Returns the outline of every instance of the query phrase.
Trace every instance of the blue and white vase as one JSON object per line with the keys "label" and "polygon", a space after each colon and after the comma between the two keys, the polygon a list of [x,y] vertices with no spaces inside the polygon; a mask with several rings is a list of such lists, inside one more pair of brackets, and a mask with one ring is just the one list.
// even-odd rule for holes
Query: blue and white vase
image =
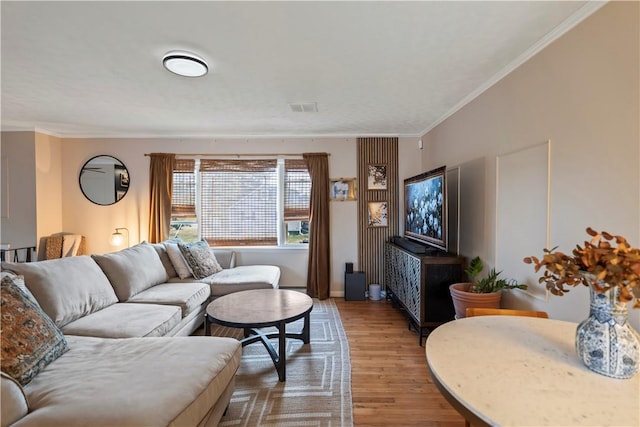
{"label": "blue and white vase", "polygon": [[618,302],[619,287],[615,287],[604,293],[597,293],[593,284],[598,279],[592,274],[584,273],[590,290],[590,312],[589,317],[578,325],[576,332],[576,351],[578,356],[588,368],[600,374],[614,378],[621,379],[631,378],[640,370],[640,335],[628,324],[628,317],[627,304]]}

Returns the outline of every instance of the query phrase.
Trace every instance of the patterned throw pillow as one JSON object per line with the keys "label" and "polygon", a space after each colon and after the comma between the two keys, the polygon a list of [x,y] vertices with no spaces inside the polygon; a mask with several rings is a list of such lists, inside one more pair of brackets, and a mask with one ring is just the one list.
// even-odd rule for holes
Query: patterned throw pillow
{"label": "patterned throw pillow", "polygon": [[191,270],[195,279],[202,279],[223,270],[206,241],[202,240],[202,241],[191,243],[178,243],[178,246]]}
{"label": "patterned throw pillow", "polygon": [[3,279],[0,284],[1,336],[1,349],[2,371],[14,378],[23,386],[29,383],[39,372],[69,349],[67,342],[63,334],[49,317],[11,280]]}
{"label": "patterned throw pillow", "polygon": [[2,280],[2,284],[13,284],[19,287],[34,304],[40,309],[40,306],[36,299],[26,286],[24,280],[24,276],[20,275],[15,275],[11,273],[4,271],[1,274]]}

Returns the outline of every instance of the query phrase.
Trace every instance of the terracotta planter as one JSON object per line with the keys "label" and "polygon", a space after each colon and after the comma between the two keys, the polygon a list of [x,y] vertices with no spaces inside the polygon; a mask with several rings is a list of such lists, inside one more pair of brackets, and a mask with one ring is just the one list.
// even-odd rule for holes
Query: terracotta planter
{"label": "terracotta planter", "polygon": [[449,287],[456,315],[455,318],[458,319],[466,317],[466,308],[469,307],[494,308],[500,308],[501,295],[502,291],[490,293],[477,293],[467,292],[472,283],[455,283]]}

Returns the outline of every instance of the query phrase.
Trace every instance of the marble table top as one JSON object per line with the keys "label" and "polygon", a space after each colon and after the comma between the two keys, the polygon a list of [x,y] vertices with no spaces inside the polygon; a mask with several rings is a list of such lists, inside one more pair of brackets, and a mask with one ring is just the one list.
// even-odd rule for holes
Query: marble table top
{"label": "marble table top", "polygon": [[624,380],[610,378],[591,371],[578,358],[575,351],[575,323],[549,319],[509,316],[481,316],[450,321],[431,332],[426,343],[426,359],[434,380],[445,397],[471,422],[508,426],[640,426],[640,375]]}
{"label": "marble table top", "polygon": [[300,318],[311,310],[313,306],[313,300],[307,294],[293,290],[271,289],[260,289],[236,292],[217,298],[210,303],[206,310],[208,315],[218,323],[233,327],[252,327],[257,328],[275,325],[282,322],[286,323]]}

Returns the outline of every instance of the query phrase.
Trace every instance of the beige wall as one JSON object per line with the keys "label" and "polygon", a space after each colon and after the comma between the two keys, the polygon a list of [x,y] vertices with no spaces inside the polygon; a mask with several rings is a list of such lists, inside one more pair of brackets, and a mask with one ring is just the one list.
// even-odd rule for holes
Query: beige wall
{"label": "beige wall", "polygon": [[38,246],[39,258],[44,258],[45,244],[40,239],[55,233],[71,231],[63,229],[62,210],[62,187],[61,180],[62,165],[61,142],[59,138],[40,133],[35,133],[35,164],[36,186],[36,207]]}
{"label": "beige wall", "polygon": [[[479,255],[490,265],[494,265],[496,248],[496,157],[551,140],[549,244],[568,250],[587,239],[584,229],[588,226],[626,236],[635,247],[640,243],[640,166],[639,7],[639,2],[614,2],[605,6],[531,59],[423,137],[426,146],[423,161],[424,170],[444,164],[451,166],[461,165],[463,190],[461,238],[462,254],[468,257]],[[505,305],[515,307],[532,307],[548,311],[552,318],[581,321],[588,313],[588,293],[586,289],[576,289],[563,297],[536,298],[521,292],[510,292]],[[526,203],[527,188],[523,187],[519,197],[509,201],[515,206]],[[632,312],[632,324],[640,330],[640,309]],[[543,248],[531,246],[522,256],[541,253]],[[498,220],[518,223],[519,217],[513,216]]]}

